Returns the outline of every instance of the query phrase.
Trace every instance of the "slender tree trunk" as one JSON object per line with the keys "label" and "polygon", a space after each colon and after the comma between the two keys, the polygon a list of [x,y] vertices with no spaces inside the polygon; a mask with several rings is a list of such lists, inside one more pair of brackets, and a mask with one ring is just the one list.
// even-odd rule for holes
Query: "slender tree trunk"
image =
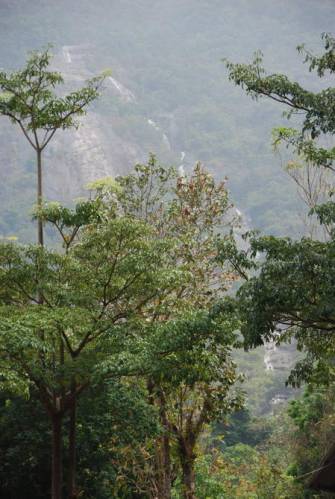
{"label": "slender tree trunk", "polygon": [[157,497],[160,499],[171,499],[172,475],[171,469],[170,446],[169,426],[166,411],[164,394],[162,390],[157,387],[152,379],[148,379],[149,402],[153,405],[158,405],[159,409],[159,415],[162,426],[164,430],[164,434],[156,440],[155,457],[154,466],[156,487],[157,491]]}
{"label": "slender tree trunk", "polygon": [[155,471],[156,481],[157,497],[160,499],[171,499],[171,474],[170,451],[170,441],[168,435],[163,435],[162,437],[157,439],[156,443],[155,456]]}
{"label": "slender tree trunk", "polygon": [[163,435],[163,463],[164,475],[163,488],[165,495],[164,497],[167,499],[171,498],[171,469],[170,446],[170,439],[168,434]]}
{"label": "slender tree trunk", "polygon": [[184,499],[196,499],[195,490],[195,479],[194,464],[194,460],[192,457],[188,459],[186,458],[184,462],[182,462],[182,468],[183,474],[182,478],[183,484],[183,495]]}
{"label": "slender tree trunk", "polygon": [[186,437],[181,434],[178,435],[178,452],[182,470],[183,499],[196,499],[195,488],[195,474],[194,467],[196,455],[194,451],[195,444],[196,440],[194,432],[190,432]]}
{"label": "slender tree trunk", "polygon": [[[37,153],[37,209],[41,209],[43,200],[42,179],[42,152],[38,147],[36,151]],[[43,247],[44,246],[43,227],[42,221],[38,216],[37,221],[38,227],[38,231],[37,236],[38,244]],[[39,304],[43,305],[43,297],[39,292],[37,298]],[[42,332],[42,339],[44,335]]]}
{"label": "slender tree trunk", "polygon": [[58,414],[53,414],[51,420],[52,418],[52,476],[51,495],[51,499],[62,499],[62,415]]}
{"label": "slender tree trunk", "polygon": [[[37,149],[37,207],[39,210],[42,206],[43,200],[42,175],[42,151],[39,149]],[[44,245],[43,225],[42,221],[39,217],[37,221],[38,225],[38,244],[42,246]]]}
{"label": "slender tree trunk", "polygon": [[75,385],[73,384],[72,388],[73,400],[72,405],[70,409],[69,432],[69,495],[69,499],[74,499],[77,497],[76,482],[76,417],[77,401],[75,393]]}
{"label": "slender tree trunk", "polygon": [[161,472],[160,477],[161,481],[160,485],[161,491],[161,495],[162,499],[171,499],[171,470],[170,447],[170,438],[168,432],[165,410],[165,407],[163,417],[161,416],[162,423],[164,427],[165,432],[161,439],[160,446],[160,451],[161,457],[160,461],[161,467]]}

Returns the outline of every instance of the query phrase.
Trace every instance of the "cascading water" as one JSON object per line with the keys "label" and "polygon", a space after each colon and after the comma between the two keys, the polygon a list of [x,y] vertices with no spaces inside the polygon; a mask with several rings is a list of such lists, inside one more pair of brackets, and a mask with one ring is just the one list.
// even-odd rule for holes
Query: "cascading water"
{"label": "cascading water", "polygon": [[135,102],[136,100],[135,95],[127,88],[123,84],[113,77],[109,75],[108,79],[116,89],[120,95],[122,99],[126,102]]}
{"label": "cascading water", "polygon": [[266,371],[270,371],[274,370],[274,367],[272,362],[273,356],[277,350],[277,347],[274,341],[270,341],[270,342],[265,343],[264,348],[265,349],[264,358],[265,369]]}
{"label": "cascading water", "polygon": [[167,136],[164,132],[162,132],[160,127],[158,126],[156,122],[151,119],[149,119],[148,118],[147,123],[152,127],[158,132],[162,134],[162,140],[164,144],[169,151],[171,151],[171,145],[169,140]]}
{"label": "cascading water", "polygon": [[67,46],[63,46],[63,48],[62,49],[64,58],[67,63],[71,63],[72,61],[71,55],[70,52],[70,48]]}

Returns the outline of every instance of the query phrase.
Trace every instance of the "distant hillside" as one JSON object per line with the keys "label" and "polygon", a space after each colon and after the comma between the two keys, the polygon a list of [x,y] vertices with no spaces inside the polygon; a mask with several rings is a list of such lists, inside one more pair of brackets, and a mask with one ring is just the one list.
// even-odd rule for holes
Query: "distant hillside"
{"label": "distant hillside", "polygon": [[[234,60],[250,60],[255,49],[262,48],[267,66],[274,71],[284,71],[297,79],[302,69],[295,47],[301,41],[316,49],[320,46],[320,32],[332,30],[335,18],[335,4],[330,1],[295,0],[275,1],[170,0],[106,1],[69,1],[17,0],[0,2],[0,67],[13,68],[23,64],[27,50],[40,47],[50,42],[54,43],[55,67],[62,71],[70,86],[79,84],[87,77],[109,66],[114,74],[107,82],[103,97],[90,113],[79,132],[59,134],[48,151],[46,166],[46,191],[49,197],[68,200],[83,193],[82,188],[90,178],[128,171],[136,161],[144,161],[150,151],[155,152],[161,161],[189,167],[197,160],[203,161],[217,176],[229,176],[229,185],[235,202],[251,220],[253,225],[270,232],[297,232],[299,220],[295,213],[298,205],[294,187],[281,169],[280,160],[273,155],[270,145],[271,127],[283,121],[280,108],[269,102],[254,103],[227,81],[222,57]],[[12,129],[9,123],[0,119],[0,174],[4,180],[0,187],[0,234],[20,233],[21,238],[29,238],[30,229],[22,225],[30,218],[26,213],[33,201],[34,175],[33,155],[17,130]],[[298,78],[306,85],[310,78],[306,68],[305,78]],[[309,85],[316,86],[318,82],[314,78]]]}

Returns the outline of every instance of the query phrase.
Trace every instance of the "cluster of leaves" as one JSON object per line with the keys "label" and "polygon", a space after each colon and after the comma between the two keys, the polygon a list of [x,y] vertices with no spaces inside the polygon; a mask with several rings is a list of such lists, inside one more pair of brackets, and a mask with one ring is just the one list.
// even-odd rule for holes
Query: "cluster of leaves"
{"label": "cluster of leaves", "polygon": [[[287,76],[280,74],[273,74],[267,75],[262,65],[262,53],[257,53],[252,64],[237,64],[227,61],[226,63],[229,73],[229,79],[246,90],[254,99],[264,96],[288,106],[289,110],[286,114],[288,118],[295,114],[303,114],[304,118],[301,131],[284,128],[278,129],[277,140],[284,140],[289,144],[294,146],[299,153],[316,165],[331,169],[335,153],[334,147],[327,149],[314,141],[322,135],[332,135],[335,128],[334,115],[334,89],[330,87],[317,93],[308,91],[296,82],[292,82]],[[309,64],[309,71],[316,71],[321,78],[326,72],[333,73],[335,56],[335,39],[328,34],[324,34],[325,52],[322,56],[316,56],[310,53],[302,46],[297,48],[305,55],[305,62]]]}
{"label": "cluster of leaves", "polygon": [[[274,463],[270,460],[267,454],[247,445],[241,443],[230,447],[224,452],[213,451],[209,453],[204,452],[197,461],[196,470],[198,497],[214,497],[266,499],[270,497],[275,497],[279,499],[287,499],[303,497],[301,487],[295,484],[293,478],[288,475]],[[182,497],[178,482],[174,489],[173,498],[178,499]]]}
{"label": "cluster of leaves", "polygon": [[21,128],[27,139],[34,149],[45,149],[55,133],[59,128],[66,129],[79,126],[78,117],[85,114],[87,105],[93,101],[99,94],[99,90],[105,75],[95,77],[88,81],[86,87],[72,92],[64,97],[57,96],[54,91],[55,87],[64,83],[62,75],[58,72],[48,70],[52,56],[50,50],[46,49],[42,52],[32,52],[23,70],[18,71],[8,74],[4,71],[0,71],[0,114],[8,117]]}
{"label": "cluster of leaves", "polygon": [[297,477],[301,483],[309,483],[312,477],[312,471],[317,470],[320,466],[320,458],[323,458],[330,448],[334,440],[334,420],[335,420],[333,408],[334,400],[334,384],[326,388],[322,388],[312,389],[308,387],[301,398],[290,402],[288,409],[288,414],[294,425],[291,431],[292,437],[287,444],[288,450],[291,455],[291,463],[289,467],[290,474]]}
{"label": "cluster of leaves", "polygon": [[259,274],[247,282],[239,291],[240,305],[245,324],[242,329],[248,346],[260,345],[266,339],[274,338],[279,343],[296,338],[299,351],[308,351],[308,357],[298,364],[290,380],[298,385],[300,381],[319,382],[326,382],[332,379],[332,363],[334,320],[332,297],[334,293],[332,275],[334,271],[334,240],[325,243],[304,239],[298,242],[287,239],[279,239],[271,237],[263,237],[252,242],[253,251],[265,252],[266,257],[265,262],[261,264]]}

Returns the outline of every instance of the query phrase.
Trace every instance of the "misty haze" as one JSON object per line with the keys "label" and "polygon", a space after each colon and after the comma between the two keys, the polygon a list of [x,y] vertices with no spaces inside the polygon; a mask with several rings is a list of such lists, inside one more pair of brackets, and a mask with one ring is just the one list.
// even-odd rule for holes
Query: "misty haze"
{"label": "misty haze", "polygon": [[[335,3],[331,0],[97,0],[0,0],[0,487],[0,499],[78,498],[105,499],[327,498],[335,495],[335,384],[334,362],[335,348],[334,167],[335,94],[332,77],[335,71]],[[55,79],[43,96],[45,71]]]}

